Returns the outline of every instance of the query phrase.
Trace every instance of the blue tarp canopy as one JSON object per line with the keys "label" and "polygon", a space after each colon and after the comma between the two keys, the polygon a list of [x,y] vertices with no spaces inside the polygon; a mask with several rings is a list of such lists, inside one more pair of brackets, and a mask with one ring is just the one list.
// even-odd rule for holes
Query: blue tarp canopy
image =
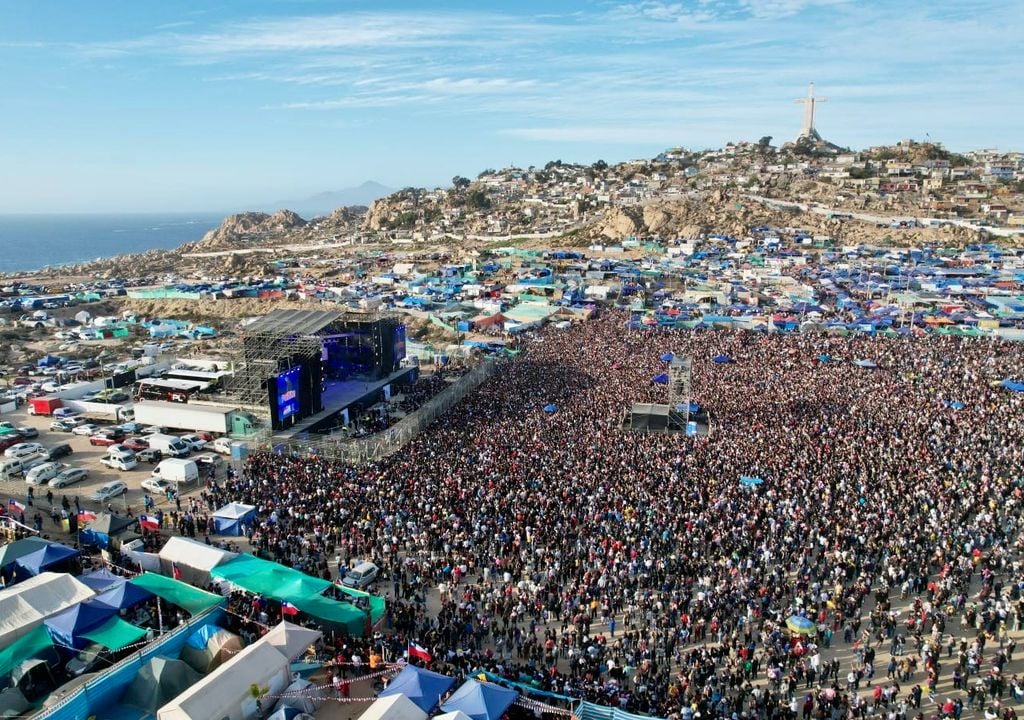
{"label": "blue tarp canopy", "polygon": [[877,364],[870,360],[863,359],[859,359],[854,361],[855,365],[861,368],[868,369],[872,369],[877,368]]}
{"label": "blue tarp canopy", "polygon": [[64,645],[82,649],[87,643],[82,640],[83,634],[97,628],[118,613],[116,609],[103,605],[92,605],[85,603],[80,603],[44,621],[45,625],[56,642]]}
{"label": "blue tarp canopy", "polygon": [[66,546],[54,543],[17,559],[17,564],[33,575],[37,575],[56,565],[79,555],[79,551]]}
{"label": "blue tarp canopy", "polygon": [[119,584],[125,583],[127,580],[112,573],[104,567],[81,576],[78,579],[83,583],[97,592],[101,592]]}
{"label": "blue tarp canopy", "polygon": [[757,476],[753,476],[741,475],[739,479],[740,484],[746,486],[756,486],[761,484],[764,482],[762,477]]}
{"label": "blue tarp canopy", "polygon": [[674,353],[668,352],[660,355],[660,360],[667,363],[672,361],[674,357]]}
{"label": "blue tarp canopy", "polygon": [[827,354],[822,354],[818,356],[818,360],[822,362],[828,362],[831,360],[831,356]]}
{"label": "blue tarp canopy", "polygon": [[474,679],[468,679],[440,708],[445,712],[461,711],[474,720],[499,720],[504,713],[515,701],[518,697],[518,693],[491,683],[483,683]]}
{"label": "blue tarp canopy", "polygon": [[553,404],[548,404],[544,406],[543,410],[548,413],[554,413],[557,409],[557,405]]}
{"label": "blue tarp canopy", "polygon": [[1001,382],[1001,386],[1013,392],[1024,393],[1024,381],[1017,381],[1009,379],[1006,379]]}
{"label": "blue tarp canopy", "polygon": [[725,364],[731,362],[731,358],[729,355],[721,354],[713,357],[713,362],[720,364]]}
{"label": "blue tarp canopy", "polygon": [[142,588],[127,582],[122,582],[112,587],[86,602],[92,604],[111,608],[117,610],[132,607],[153,597],[152,593]]}
{"label": "blue tarp canopy", "polygon": [[455,683],[453,678],[408,664],[388,685],[377,697],[386,697],[392,695],[404,695],[421,709],[429,715],[438,705],[441,696],[448,692]]}
{"label": "blue tarp canopy", "polygon": [[955,410],[960,410],[964,408],[965,404],[959,401],[944,401],[944,405],[951,408]]}
{"label": "blue tarp canopy", "polygon": [[652,382],[659,384],[668,384],[669,380],[669,374],[662,373],[657,375],[652,378]]}

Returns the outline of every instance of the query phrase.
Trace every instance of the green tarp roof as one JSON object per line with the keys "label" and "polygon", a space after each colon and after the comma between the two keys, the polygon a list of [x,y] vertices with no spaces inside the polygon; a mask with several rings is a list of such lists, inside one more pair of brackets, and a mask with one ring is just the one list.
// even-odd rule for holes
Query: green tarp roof
{"label": "green tarp roof", "polygon": [[343,627],[347,634],[355,636],[363,636],[367,630],[366,615],[356,607],[321,596],[316,595],[292,601],[295,606],[302,612],[319,620]]}
{"label": "green tarp roof", "polygon": [[370,594],[356,589],[341,585],[335,586],[342,592],[347,595],[354,598],[368,598],[371,614],[371,619],[373,623],[377,622],[384,616],[386,609],[386,601],[384,597]]}
{"label": "green tarp roof", "polygon": [[133,584],[147,590],[163,599],[184,609],[194,615],[214,606],[226,602],[224,597],[200,590],[184,583],[158,574],[148,572],[129,581]]}
{"label": "green tarp roof", "polygon": [[259,593],[278,600],[293,602],[299,608],[297,600],[319,595],[332,585],[329,581],[307,575],[297,570],[285,567],[277,563],[261,559],[251,555],[243,554],[211,570],[211,577],[227,581],[252,593]]}
{"label": "green tarp roof", "polygon": [[53,646],[51,637],[45,626],[41,625],[0,651],[0,677],[4,676],[24,661]]}
{"label": "green tarp roof", "polygon": [[136,642],[145,636],[147,631],[129,623],[119,617],[115,616],[92,631],[84,633],[82,637],[97,643],[111,650],[116,651]]}

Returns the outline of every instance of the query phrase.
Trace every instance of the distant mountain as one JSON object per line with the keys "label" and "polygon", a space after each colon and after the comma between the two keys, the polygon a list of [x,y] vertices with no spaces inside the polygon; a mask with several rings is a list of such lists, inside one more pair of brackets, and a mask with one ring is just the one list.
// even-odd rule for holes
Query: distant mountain
{"label": "distant mountain", "polygon": [[269,210],[285,208],[292,210],[306,218],[310,218],[319,215],[327,215],[339,207],[356,206],[368,206],[375,200],[395,192],[395,190],[373,181],[367,181],[358,186],[335,191],[326,191],[301,199],[283,200],[273,203]]}

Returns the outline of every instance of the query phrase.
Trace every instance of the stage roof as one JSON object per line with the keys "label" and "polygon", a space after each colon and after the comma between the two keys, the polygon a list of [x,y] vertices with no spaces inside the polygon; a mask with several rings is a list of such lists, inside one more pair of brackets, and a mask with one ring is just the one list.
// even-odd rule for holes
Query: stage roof
{"label": "stage roof", "polygon": [[316,333],[327,327],[332,323],[344,318],[346,313],[338,311],[304,310],[291,310],[279,309],[271,312],[243,328],[243,334],[258,333],[280,334],[281,336],[292,335],[308,335]]}

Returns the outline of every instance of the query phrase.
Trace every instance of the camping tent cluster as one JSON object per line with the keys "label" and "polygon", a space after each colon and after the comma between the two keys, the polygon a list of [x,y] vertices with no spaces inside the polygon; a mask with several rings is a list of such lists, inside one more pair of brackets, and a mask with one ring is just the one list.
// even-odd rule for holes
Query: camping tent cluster
{"label": "camping tent cluster", "polygon": [[79,556],[79,551],[61,544],[35,537],[27,537],[0,547],[0,572],[6,585],[10,585],[47,571],[55,571],[70,570]]}

